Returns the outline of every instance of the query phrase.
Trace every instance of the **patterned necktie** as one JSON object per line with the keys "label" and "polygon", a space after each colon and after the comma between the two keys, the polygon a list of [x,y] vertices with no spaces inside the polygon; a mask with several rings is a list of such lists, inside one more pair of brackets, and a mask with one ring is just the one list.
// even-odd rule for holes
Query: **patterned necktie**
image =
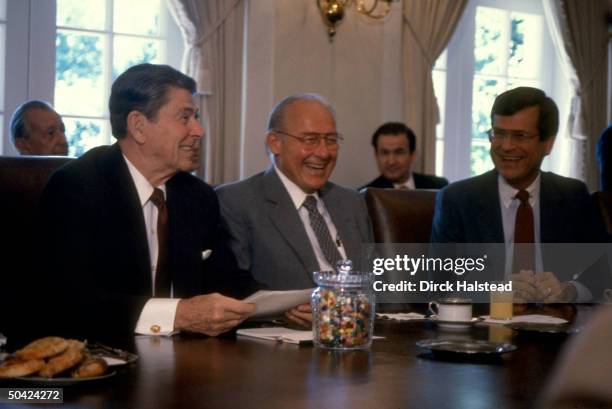
{"label": "patterned necktie", "polygon": [[317,201],[315,197],[311,195],[308,195],[303,203],[303,207],[308,211],[310,224],[314,232],[320,247],[325,257],[332,267],[334,268],[337,261],[342,259],[337,247],[332,239],[327,225],[324,219],[317,209]]}
{"label": "patterned necktie", "polygon": [[529,201],[529,193],[523,189],[516,194],[515,198],[521,201],[517,211],[516,216],[514,238],[514,248],[513,267],[512,272],[517,274],[521,270],[534,270],[535,262],[534,229],[534,220],[533,211]]}
{"label": "patterned necktie", "polygon": [[158,209],[157,229],[158,249],[158,257],[156,267],[154,297],[170,297],[171,279],[170,273],[168,270],[168,214],[163,192],[160,188],[155,188],[150,200]]}

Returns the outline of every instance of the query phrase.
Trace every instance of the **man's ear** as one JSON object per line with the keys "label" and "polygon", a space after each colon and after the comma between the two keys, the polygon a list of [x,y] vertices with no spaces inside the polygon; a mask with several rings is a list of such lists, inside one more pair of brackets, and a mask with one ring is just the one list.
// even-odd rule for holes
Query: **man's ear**
{"label": "man's ear", "polygon": [[273,155],[277,155],[280,154],[282,141],[278,134],[269,131],[266,137],[266,142],[268,149]]}
{"label": "man's ear", "polygon": [[143,144],[146,140],[146,134],[145,129],[148,121],[145,115],[138,111],[131,111],[128,115],[126,119],[127,129],[127,134],[133,138],[138,144]]}
{"label": "man's ear", "polygon": [[15,146],[19,152],[19,153],[23,155],[27,155],[31,154],[31,153],[28,142],[25,138],[21,137],[19,138],[15,138],[14,140]]}

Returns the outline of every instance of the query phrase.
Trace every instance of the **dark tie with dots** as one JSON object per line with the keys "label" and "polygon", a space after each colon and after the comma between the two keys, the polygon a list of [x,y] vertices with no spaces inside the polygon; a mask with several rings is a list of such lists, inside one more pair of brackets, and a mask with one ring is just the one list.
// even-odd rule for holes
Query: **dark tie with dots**
{"label": "dark tie with dots", "polygon": [[154,297],[170,297],[171,279],[170,273],[168,269],[168,214],[163,192],[160,188],[155,188],[150,200],[158,209],[157,229],[158,249],[158,257],[156,267]]}
{"label": "dark tie with dots", "polygon": [[314,232],[320,247],[325,257],[332,267],[334,268],[337,261],[342,259],[337,247],[332,238],[327,225],[324,219],[317,209],[317,201],[315,197],[309,194],[302,205],[308,210],[310,224]]}
{"label": "dark tie with dots", "polygon": [[535,261],[534,228],[534,220],[533,211],[529,201],[529,193],[525,190],[520,190],[514,198],[520,200],[520,204],[517,210],[515,223],[513,267],[512,272],[517,274],[521,270],[534,270]]}

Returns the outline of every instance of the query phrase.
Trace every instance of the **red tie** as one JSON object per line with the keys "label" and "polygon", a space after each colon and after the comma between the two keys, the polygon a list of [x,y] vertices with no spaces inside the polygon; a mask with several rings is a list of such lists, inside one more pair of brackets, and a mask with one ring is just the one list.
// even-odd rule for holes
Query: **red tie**
{"label": "red tie", "polygon": [[160,188],[155,188],[150,200],[158,209],[157,229],[158,243],[158,257],[156,267],[154,297],[170,297],[171,277],[168,268],[168,215],[163,192]]}
{"label": "red tie", "polygon": [[517,210],[516,216],[514,236],[514,248],[513,267],[512,272],[517,274],[521,270],[534,270],[535,253],[534,238],[534,224],[533,211],[529,201],[529,193],[523,189],[516,194],[515,198],[521,202]]}

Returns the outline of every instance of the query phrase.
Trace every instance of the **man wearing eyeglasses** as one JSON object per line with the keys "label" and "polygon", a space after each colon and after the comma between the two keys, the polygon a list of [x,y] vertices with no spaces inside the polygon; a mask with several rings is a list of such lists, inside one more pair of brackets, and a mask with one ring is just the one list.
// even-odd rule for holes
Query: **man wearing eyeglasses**
{"label": "man wearing eyeglasses", "polygon": [[505,274],[514,282],[515,301],[569,302],[590,300],[595,294],[579,281],[567,277],[563,278],[550,270],[553,260],[539,243],[592,243],[606,240],[603,225],[591,201],[586,185],[579,181],[540,170],[543,159],[552,151],[559,122],[557,105],[542,90],[528,87],[520,87],[502,93],[496,98],[491,111],[492,128],[489,132],[490,152],[495,169],[482,175],[454,183],[438,192],[431,239],[435,243],[505,243]]}
{"label": "man wearing eyeglasses", "polygon": [[[313,287],[312,271],[333,270],[338,260],[350,259],[357,265],[361,257],[361,244],[373,242],[370,223],[364,201],[355,191],[328,182],[334,168],[343,138],[337,132],[334,110],[326,100],[315,94],[297,94],[285,98],[275,106],[270,114],[266,139],[266,149],[273,163],[267,170],[245,180],[221,187],[217,190],[224,218],[229,226],[232,238],[232,246],[240,267],[250,271],[257,280],[275,290],[303,289]],[[310,308],[306,305],[292,311],[290,318],[297,322],[310,319]]]}

